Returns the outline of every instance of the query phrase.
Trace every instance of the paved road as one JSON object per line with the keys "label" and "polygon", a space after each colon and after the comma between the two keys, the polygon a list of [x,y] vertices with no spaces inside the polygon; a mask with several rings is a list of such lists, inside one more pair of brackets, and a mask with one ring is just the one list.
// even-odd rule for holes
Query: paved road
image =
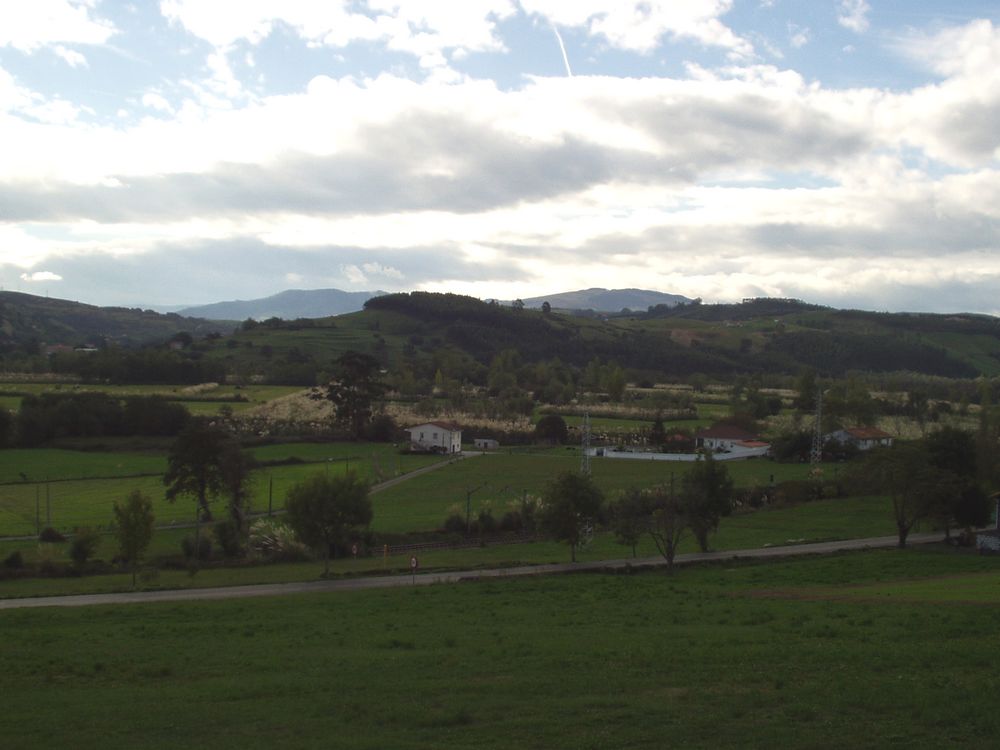
{"label": "paved road", "polygon": [[[486,579],[610,569],[659,567],[665,565],[662,557],[646,557],[587,562],[521,566],[508,568],[482,569],[411,575],[371,576],[359,578],[276,584],[104,594],[61,596],[0,600],[0,610],[30,607],[60,606],[64,607],[112,604],[214,600],[311,593],[329,593],[342,591],[453,583]],[[843,550],[894,547],[898,541],[894,536],[754,549],[677,555],[675,566],[707,561],[770,558],[817,554],[827,554]],[[942,535],[937,534],[911,534],[907,542],[915,544],[939,541]]]}

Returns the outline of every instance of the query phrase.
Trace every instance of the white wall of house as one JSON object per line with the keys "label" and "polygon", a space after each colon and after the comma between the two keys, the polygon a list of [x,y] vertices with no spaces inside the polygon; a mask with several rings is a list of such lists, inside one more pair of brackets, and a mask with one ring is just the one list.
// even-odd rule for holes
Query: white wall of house
{"label": "white wall of house", "polygon": [[436,450],[447,453],[461,453],[461,430],[453,430],[441,425],[433,423],[426,423],[408,429],[412,446],[425,450]]}

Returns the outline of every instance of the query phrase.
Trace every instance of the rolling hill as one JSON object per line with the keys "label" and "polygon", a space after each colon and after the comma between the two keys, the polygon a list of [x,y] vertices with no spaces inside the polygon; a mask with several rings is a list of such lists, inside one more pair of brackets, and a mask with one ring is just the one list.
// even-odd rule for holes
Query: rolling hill
{"label": "rolling hill", "polygon": [[271,296],[259,299],[226,301],[185,308],[178,311],[181,315],[222,320],[263,320],[276,317],[288,320],[300,318],[322,318],[361,310],[367,300],[385,292],[348,292],[330,288],[311,290],[287,290]]}
{"label": "rolling hill", "polygon": [[525,307],[535,309],[541,308],[544,302],[548,302],[553,309],[566,310],[592,310],[596,312],[618,312],[625,309],[640,311],[659,305],[671,307],[692,302],[689,298],[679,295],[640,289],[617,289],[592,288],[581,290],[523,299]]}
{"label": "rolling hill", "polygon": [[163,341],[183,330],[193,336],[203,336],[212,333],[230,333],[235,327],[235,323],[187,317],[175,313],[161,314],[149,310],[115,307],[100,307],[77,302],[6,291],[0,293],[0,346],[9,347],[30,342],[76,346],[88,344],[96,345],[106,341],[127,345]]}

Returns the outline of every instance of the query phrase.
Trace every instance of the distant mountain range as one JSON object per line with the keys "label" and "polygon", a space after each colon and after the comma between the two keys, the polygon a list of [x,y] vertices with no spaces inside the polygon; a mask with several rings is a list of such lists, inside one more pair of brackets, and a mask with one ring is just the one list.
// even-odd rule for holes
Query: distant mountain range
{"label": "distant mountain range", "polygon": [[[317,289],[313,290],[289,290],[261,299],[227,301],[177,309],[179,315],[219,320],[243,320],[251,318],[259,321],[275,317],[290,320],[301,318],[320,318],[360,311],[368,299],[387,294],[381,291],[367,292],[349,292],[336,289]],[[527,308],[538,309],[547,301],[554,310],[592,310],[596,312],[618,312],[624,309],[644,311],[653,306],[664,305],[671,307],[693,301],[684,296],[640,289],[616,289],[593,288],[530,298],[522,300]],[[502,303],[510,305],[512,301]]]}
{"label": "distant mountain range", "polygon": [[264,320],[275,317],[290,320],[301,318],[321,318],[359,311],[369,298],[386,294],[380,291],[368,292],[348,292],[336,289],[318,289],[314,290],[289,290],[261,299],[226,301],[179,309],[180,315],[220,320],[244,320],[249,318]]}
{"label": "distant mountain range", "polygon": [[596,312],[618,312],[624,309],[639,311],[645,311],[650,307],[661,305],[671,307],[681,304],[687,304],[693,301],[689,298],[679,295],[632,288],[626,289],[617,289],[592,288],[581,290],[523,299],[525,306],[529,308],[541,308],[546,301],[553,309],[572,310],[592,310]]}

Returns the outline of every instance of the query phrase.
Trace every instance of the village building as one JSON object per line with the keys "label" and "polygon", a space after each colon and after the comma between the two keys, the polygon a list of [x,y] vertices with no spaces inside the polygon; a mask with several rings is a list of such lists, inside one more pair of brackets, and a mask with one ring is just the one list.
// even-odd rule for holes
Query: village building
{"label": "village building", "polygon": [[487,438],[477,438],[473,441],[476,449],[484,451],[493,450],[497,450],[500,444],[498,440]]}
{"label": "village building", "polygon": [[892,447],[893,437],[888,433],[874,427],[854,427],[841,429],[830,433],[824,436],[824,442],[835,440],[844,445],[852,445],[862,452],[879,447]]}
{"label": "village building", "polygon": [[449,454],[461,453],[462,447],[462,434],[461,427],[454,422],[434,421],[417,425],[406,429],[410,436],[411,450],[425,451]]}
{"label": "village building", "polygon": [[742,457],[766,456],[770,449],[770,444],[761,440],[758,436],[742,428],[733,425],[719,424],[695,432],[695,443],[698,448],[713,452],[738,454]]}

